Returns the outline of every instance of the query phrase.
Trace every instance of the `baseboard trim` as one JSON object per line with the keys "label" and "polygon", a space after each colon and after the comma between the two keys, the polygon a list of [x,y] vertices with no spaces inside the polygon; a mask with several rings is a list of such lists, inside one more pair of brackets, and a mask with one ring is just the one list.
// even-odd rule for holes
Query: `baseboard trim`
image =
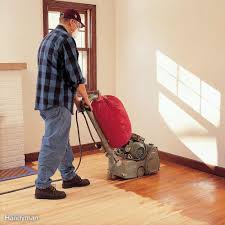
{"label": "baseboard trim", "polygon": [[[222,177],[225,177],[225,168],[220,167],[216,166],[208,165],[202,162],[179,156],[169,153],[161,151],[159,151],[159,155],[161,160],[165,160],[171,162],[184,166],[195,169],[200,170],[200,171],[215,175]],[[93,142],[89,144],[83,144],[82,147],[84,155],[86,154],[95,153],[99,152],[99,150],[96,151],[96,148]],[[31,153],[25,154],[25,161],[26,163],[29,162],[37,161],[38,160],[39,152],[33,152],[35,153]],[[74,154],[79,154],[80,150],[79,151],[79,146],[72,146],[72,151],[73,149]]]}
{"label": "baseboard trim", "polygon": [[[25,161],[26,163],[36,161],[38,160],[39,152],[35,152],[31,153],[25,154]],[[95,153],[96,148],[94,144],[95,143],[90,143],[88,144],[84,144],[82,145],[82,149],[84,154],[88,152],[89,152],[89,153],[93,151]],[[80,150],[79,151],[79,146],[72,146],[72,151],[73,149],[74,154],[79,154]]]}
{"label": "baseboard trim", "polygon": [[220,167],[216,166],[208,165],[202,162],[179,156],[169,153],[161,151],[159,151],[159,153],[160,159],[172,162],[195,169],[200,170],[200,171],[215,175],[222,177],[225,177],[225,168]]}

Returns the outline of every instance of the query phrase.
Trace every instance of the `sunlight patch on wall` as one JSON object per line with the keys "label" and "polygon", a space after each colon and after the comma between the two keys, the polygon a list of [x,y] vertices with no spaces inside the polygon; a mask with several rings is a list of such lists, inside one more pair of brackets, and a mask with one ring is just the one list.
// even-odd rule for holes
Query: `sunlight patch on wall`
{"label": "sunlight patch on wall", "polygon": [[218,160],[217,157],[217,143],[215,137],[209,135],[208,131],[199,123],[195,120],[187,113],[179,107],[167,97],[161,93],[159,93],[159,111],[162,117],[168,126],[185,146],[189,149],[200,159],[206,164],[217,165]]}
{"label": "sunlight patch on wall", "polygon": [[177,95],[177,65],[175,62],[165,55],[161,54],[158,50],[157,53],[157,81],[161,84],[171,92],[176,95]]}
{"label": "sunlight patch on wall", "polygon": [[199,114],[209,122],[215,126],[219,127],[220,123],[220,114],[221,100],[221,96],[220,92],[202,80],[194,74],[184,68],[158,50],[156,53],[157,67],[157,81],[164,87]]}
{"label": "sunlight patch on wall", "polygon": [[217,147],[217,142],[215,137],[208,136],[206,137],[189,136],[185,136],[183,137],[179,137],[183,144],[184,143],[187,148],[191,149],[194,154],[205,163],[208,164],[212,165],[216,165],[218,164]]}

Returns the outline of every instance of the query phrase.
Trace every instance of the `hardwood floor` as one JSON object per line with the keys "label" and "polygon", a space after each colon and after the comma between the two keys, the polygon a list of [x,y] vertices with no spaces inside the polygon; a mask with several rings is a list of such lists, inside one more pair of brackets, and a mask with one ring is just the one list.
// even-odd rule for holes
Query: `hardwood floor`
{"label": "hardwood floor", "polygon": [[222,224],[225,225],[225,179],[209,174],[185,167],[179,166],[173,163],[167,162],[163,162],[165,165],[157,176],[147,177],[136,180],[132,180],[127,183],[116,184],[116,187],[122,188],[124,190],[133,192],[143,197],[150,198],[164,204],[172,204],[175,210],[182,210],[182,214],[191,218],[208,222],[209,224],[216,225]]}
{"label": "hardwood floor", "polygon": [[[160,172],[156,175],[130,180],[123,180],[109,181],[106,179],[107,165],[107,160],[102,152],[84,156],[78,173],[80,176],[90,178],[91,184],[89,187],[66,189],[67,197],[66,199],[56,201],[42,200],[37,200],[33,198],[34,188],[24,190],[6,195],[0,196],[0,224],[12,224],[12,221],[8,221],[4,220],[6,215],[30,215],[39,216],[38,220],[34,222],[28,221],[13,222],[13,224],[63,224],[67,225],[71,224],[80,225],[142,225],[146,224],[157,225],[201,225],[205,224],[218,225],[225,225],[225,179],[162,160]],[[0,182],[0,192],[33,184],[36,176],[30,176],[11,181]],[[53,179],[61,178],[59,172],[54,175]],[[56,187],[61,190],[61,182],[56,182]],[[37,168],[37,163],[33,163],[32,166]]]}

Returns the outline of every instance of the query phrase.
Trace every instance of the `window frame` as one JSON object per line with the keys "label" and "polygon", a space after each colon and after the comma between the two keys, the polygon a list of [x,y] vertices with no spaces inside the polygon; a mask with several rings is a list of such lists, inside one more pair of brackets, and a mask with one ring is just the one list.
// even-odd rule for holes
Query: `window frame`
{"label": "window frame", "polygon": [[[86,23],[87,25],[91,24],[89,25],[91,26],[86,28],[89,29],[90,40],[89,41],[89,47],[86,42],[86,45],[88,54],[87,65],[87,84],[86,86],[88,93],[96,93],[97,89],[97,64],[96,43],[96,5],[79,3],[69,2],[60,1],[54,0],[43,0],[43,34],[45,37],[48,33],[48,12],[51,11],[57,11],[59,12],[63,10],[73,8],[81,12],[87,13],[88,10],[90,17],[90,23],[87,23],[87,16],[85,17]],[[85,32],[86,37],[85,39],[87,43],[88,37],[87,39],[88,32]],[[80,50],[82,51],[82,47]]]}

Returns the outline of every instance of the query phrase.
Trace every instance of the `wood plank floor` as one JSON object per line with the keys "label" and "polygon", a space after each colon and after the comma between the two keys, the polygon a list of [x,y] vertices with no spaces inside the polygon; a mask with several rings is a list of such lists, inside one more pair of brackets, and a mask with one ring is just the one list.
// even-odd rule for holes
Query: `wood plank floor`
{"label": "wood plank floor", "polygon": [[[208,174],[162,160],[160,172],[156,175],[130,180],[122,180],[110,181],[106,180],[107,160],[102,152],[96,154],[84,156],[78,173],[80,176],[89,178],[91,182],[91,186],[80,188],[66,189],[67,197],[66,199],[56,201],[42,200],[37,200],[33,198],[34,188],[23,190],[18,192],[0,196],[0,224],[39,224],[92,225],[143,225],[147,224],[156,225],[204,225],[208,224],[213,225],[225,225],[225,179]],[[33,184],[36,176],[31,176],[4,182],[0,182],[0,192]],[[6,215],[30,215],[39,216],[38,220],[34,222],[28,221],[21,221],[15,222],[3,220]],[[61,182],[56,182],[56,187],[61,190]],[[61,178],[58,172],[54,175],[53,179]],[[37,167],[37,162],[32,166]]]}

